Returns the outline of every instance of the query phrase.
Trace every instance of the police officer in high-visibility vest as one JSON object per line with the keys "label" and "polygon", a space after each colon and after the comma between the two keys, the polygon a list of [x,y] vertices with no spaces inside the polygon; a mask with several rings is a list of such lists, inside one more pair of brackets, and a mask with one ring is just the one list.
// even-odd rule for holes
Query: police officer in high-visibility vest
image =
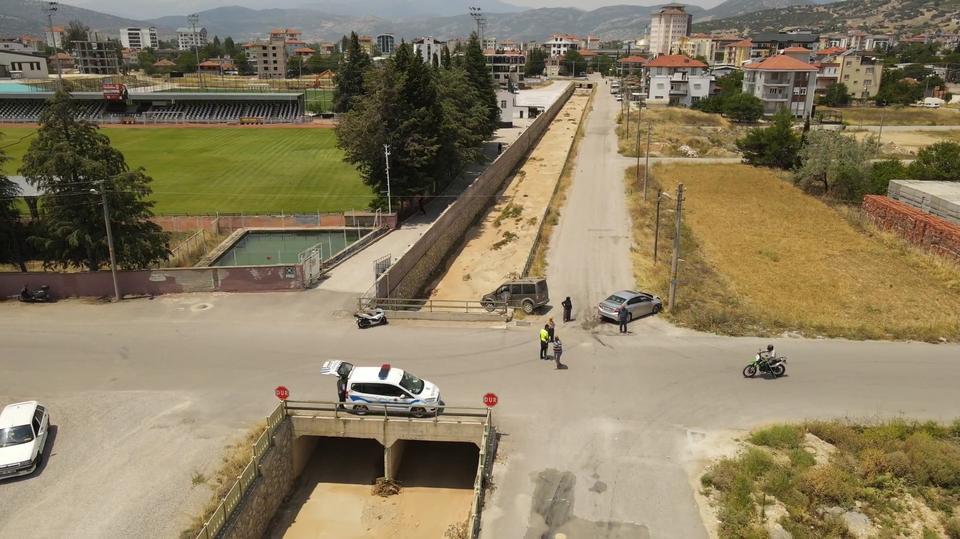
{"label": "police officer in high-visibility vest", "polygon": [[548,348],[550,339],[549,326],[545,324],[539,335],[540,339],[540,359],[548,359]]}

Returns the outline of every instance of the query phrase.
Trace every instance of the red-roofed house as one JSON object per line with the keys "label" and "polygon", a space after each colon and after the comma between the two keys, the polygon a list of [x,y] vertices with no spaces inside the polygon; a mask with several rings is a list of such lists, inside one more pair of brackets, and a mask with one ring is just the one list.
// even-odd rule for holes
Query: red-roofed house
{"label": "red-roofed house", "polygon": [[757,62],[750,63],[744,66],[743,91],[762,100],[764,115],[772,115],[783,109],[789,109],[795,117],[806,118],[812,113],[818,68],[811,64],[797,59],[787,54],[778,54]]}
{"label": "red-roofed house", "polygon": [[649,77],[647,103],[677,105],[688,107],[697,102],[709,96],[713,77],[707,73],[707,65],[701,61],[682,55],[661,55],[646,63],[646,67]]}
{"label": "red-roofed house", "polygon": [[618,62],[618,76],[637,75],[642,75],[644,67],[645,67],[649,60],[643,56],[633,55],[619,59]]}

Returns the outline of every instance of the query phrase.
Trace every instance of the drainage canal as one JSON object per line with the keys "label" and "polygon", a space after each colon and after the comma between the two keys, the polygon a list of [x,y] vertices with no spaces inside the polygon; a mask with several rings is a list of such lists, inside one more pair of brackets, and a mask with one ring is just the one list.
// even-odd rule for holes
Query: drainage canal
{"label": "drainage canal", "polygon": [[[292,494],[280,508],[266,536],[272,538],[300,539],[387,537],[394,539],[432,537],[441,538],[450,526],[465,523],[470,511],[479,455],[477,445],[470,443],[397,440],[386,454],[378,441],[366,439],[301,436],[294,443],[293,467],[297,477]],[[377,478],[385,477],[385,465],[392,465],[394,477],[401,487],[399,494],[383,497],[373,494],[373,485]]]}

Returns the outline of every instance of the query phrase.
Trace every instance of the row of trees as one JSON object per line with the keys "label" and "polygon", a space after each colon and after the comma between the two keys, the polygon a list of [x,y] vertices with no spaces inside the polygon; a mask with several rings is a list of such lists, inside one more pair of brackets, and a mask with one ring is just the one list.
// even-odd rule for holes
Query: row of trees
{"label": "row of trees", "polygon": [[391,58],[373,65],[353,33],[336,77],[335,110],[344,113],[337,128],[338,146],[345,151],[345,160],[357,167],[364,182],[374,188],[382,205],[387,187],[384,145],[390,148],[389,163],[392,195],[402,199],[436,192],[461,172],[466,165],[481,160],[483,142],[492,137],[499,118],[494,82],[488,69],[477,35],[472,35],[466,47],[458,47],[452,54],[445,50],[432,62],[424,62],[408,43],[401,43]]}
{"label": "row of trees", "polygon": [[[142,168],[130,169],[122,155],[96,125],[76,118],[68,94],[59,91],[48,104],[40,118],[40,126],[25,155],[19,172],[41,192],[38,205],[39,219],[32,223],[22,222],[15,204],[18,188],[0,173],[0,261],[17,265],[24,272],[26,259],[41,259],[47,268],[84,268],[90,271],[97,271],[108,264],[109,256],[101,203],[104,190],[108,201],[118,267],[130,269],[146,267],[166,259],[169,254],[168,235],[151,220],[153,203],[149,200],[151,179]],[[0,165],[7,159],[0,154]]]}
{"label": "row of trees", "polygon": [[[601,54],[589,60],[582,55],[578,50],[570,49],[563,55],[559,65],[561,75],[570,76],[580,76],[591,70],[606,75],[611,74],[614,62],[610,57]],[[546,63],[549,56],[543,48],[532,48],[527,53],[524,68],[524,76],[542,76],[546,70]]]}
{"label": "row of trees", "polygon": [[692,108],[711,113],[718,113],[735,121],[751,123],[755,122],[763,116],[763,106],[761,100],[752,95],[743,92],[742,87],[744,75],[742,71],[738,71],[717,80],[718,92],[694,104]]}
{"label": "row of trees", "polygon": [[809,192],[849,202],[858,202],[865,194],[885,194],[890,180],[900,178],[934,181],[960,181],[960,143],[942,142],[921,149],[914,160],[906,167],[898,160],[874,161],[879,153],[879,141],[873,137],[867,137],[861,141],[837,131],[818,130],[810,132],[808,124],[800,134],[793,127],[793,118],[789,111],[783,110],[775,116],[770,126],[752,129],[736,143],[746,162],[758,166],[792,170],[794,182]]}

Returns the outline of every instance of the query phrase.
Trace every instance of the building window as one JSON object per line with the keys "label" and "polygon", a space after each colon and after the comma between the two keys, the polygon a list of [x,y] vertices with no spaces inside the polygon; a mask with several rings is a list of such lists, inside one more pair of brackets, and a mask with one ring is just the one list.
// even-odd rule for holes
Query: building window
{"label": "building window", "polygon": [[850,75],[848,74],[843,76],[845,81],[850,79]]}
{"label": "building window", "polygon": [[500,105],[501,109],[505,109],[507,108],[507,104],[506,100],[501,100]]}

